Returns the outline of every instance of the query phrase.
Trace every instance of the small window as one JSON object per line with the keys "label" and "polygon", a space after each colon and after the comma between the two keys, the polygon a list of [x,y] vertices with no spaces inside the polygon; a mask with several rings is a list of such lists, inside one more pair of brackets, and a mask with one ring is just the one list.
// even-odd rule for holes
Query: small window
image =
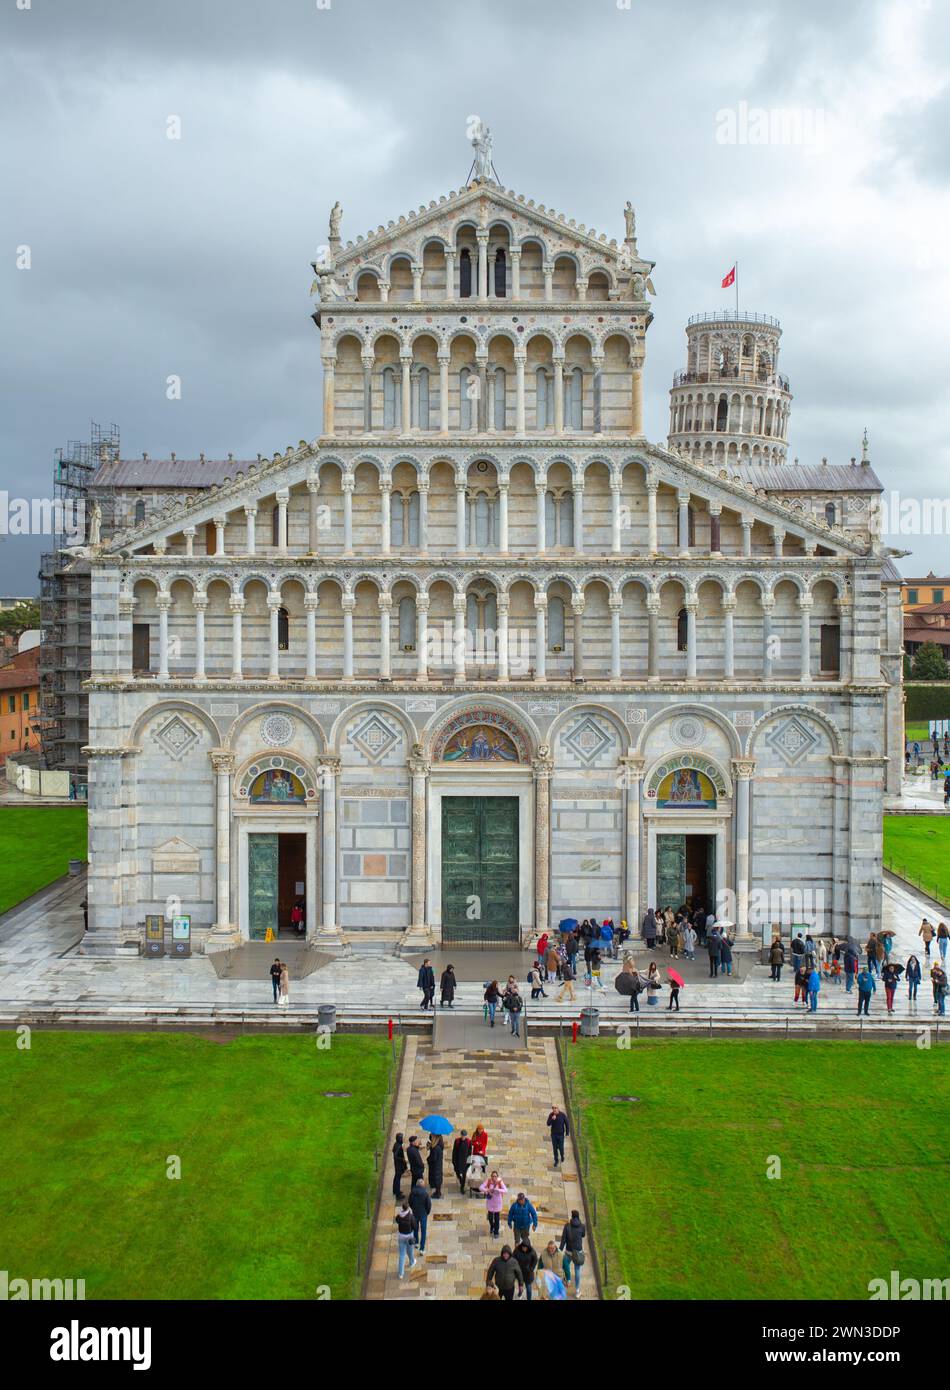
{"label": "small window", "polygon": [[416,373],[415,382],[415,398],[413,402],[415,409],[415,423],[418,430],[429,431],[429,372],[427,368],[421,366]]}
{"label": "small window", "polygon": [[416,648],[416,610],[415,601],[410,595],[401,599],[398,606],[398,638],[400,647],[403,652],[414,652]]}
{"label": "small window", "polygon": [[13,714],[16,710],[16,696],[8,696],[8,712]]}
{"label": "small window", "polygon": [[728,414],[728,403],[724,396],[718,401],[716,420],[716,432],[725,432],[727,428]]}
{"label": "small window", "polygon": [[564,601],[557,596],[549,600],[548,609],[548,645],[550,652],[559,653],[563,652],[565,643],[565,608]]}
{"label": "small window", "polygon": [[132,656],[134,673],[142,673],[150,671],[150,628],[148,623],[133,623],[132,632]]}
{"label": "small window", "polygon": [[459,263],[460,285],[459,292],[461,298],[468,298],[472,296],[472,264],[470,252],[467,248],[463,248],[460,254]]}
{"label": "small window", "polygon": [[494,287],[495,297],[506,297],[506,254],[503,249],[499,249],[495,257],[494,275],[495,283]]}
{"label": "small window", "polygon": [[289,651],[289,615],[286,608],[282,607],[278,609],[278,651]]}
{"label": "small window", "polygon": [[944,601],[944,590],[935,588],[932,592],[932,603],[937,604],[942,604]]}
{"label": "small window", "polygon": [[906,602],[909,604],[916,604],[919,602],[918,591],[917,589],[909,589]]}
{"label": "small window", "polygon": [[677,652],[686,652],[688,648],[688,626],[687,609],[681,608],[677,616]]}
{"label": "small window", "polygon": [[30,706],[30,696],[29,691],[22,696],[23,704],[23,710],[25,711],[29,710]]}
{"label": "small window", "polygon": [[840,626],[836,624],[822,624],[820,628],[820,668],[822,673],[829,674],[838,674],[840,670]]}
{"label": "small window", "polygon": [[832,526],[836,524],[836,508],[834,502],[828,502],[825,506],[824,512],[825,516],[825,520],[828,525]]}
{"label": "small window", "polygon": [[138,524],[145,521],[146,511],[144,500],[137,500],[135,504],[134,517],[135,523]]}
{"label": "small window", "polygon": [[408,534],[407,543],[413,547],[418,547],[420,540],[420,494],[415,490],[409,495],[407,508],[408,518]]}
{"label": "small window", "polygon": [[271,524],[272,535],[271,542],[275,548],[279,546],[279,506],[274,506],[272,513],[272,526]]}

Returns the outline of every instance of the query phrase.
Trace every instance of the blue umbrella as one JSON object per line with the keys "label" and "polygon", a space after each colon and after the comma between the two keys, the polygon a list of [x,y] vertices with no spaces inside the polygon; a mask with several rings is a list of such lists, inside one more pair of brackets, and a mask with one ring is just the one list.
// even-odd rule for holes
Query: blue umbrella
{"label": "blue umbrella", "polygon": [[569,932],[574,930],[578,924],[577,919],[568,918],[566,919],[562,919],[559,923],[559,930],[562,932]]}
{"label": "blue umbrella", "polygon": [[453,1125],[443,1116],[433,1114],[425,1117],[419,1122],[419,1127],[426,1132],[434,1134],[447,1135],[453,1132]]}

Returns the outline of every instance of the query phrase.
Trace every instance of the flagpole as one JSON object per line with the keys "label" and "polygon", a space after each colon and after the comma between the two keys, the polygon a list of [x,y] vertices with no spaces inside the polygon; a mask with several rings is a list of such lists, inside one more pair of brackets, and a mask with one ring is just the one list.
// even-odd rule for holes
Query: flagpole
{"label": "flagpole", "polygon": [[739,287],[738,264],[738,260],[735,263],[735,279],[736,301],[736,315],[738,320],[739,314]]}

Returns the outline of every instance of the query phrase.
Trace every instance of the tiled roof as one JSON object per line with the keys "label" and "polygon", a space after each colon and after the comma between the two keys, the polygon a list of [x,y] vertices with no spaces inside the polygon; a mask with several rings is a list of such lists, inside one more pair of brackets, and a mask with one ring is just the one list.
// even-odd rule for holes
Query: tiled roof
{"label": "tiled roof", "polygon": [[745,481],[758,488],[782,492],[830,492],[883,491],[883,486],[870,466],[860,465],[791,464],[765,465],[742,463],[735,465],[730,463],[725,466],[731,474],[736,473]]}
{"label": "tiled roof", "polygon": [[0,669],[0,689],[8,690],[15,689],[26,689],[39,686],[38,660],[39,652],[38,647],[16,655],[10,663]]}
{"label": "tiled roof", "polygon": [[116,487],[198,489],[221,483],[241,472],[247,474],[250,464],[260,468],[260,460],[214,459],[149,458],[145,459],[122,459],[102,464],[93,476],[92,483],[93,488]]}

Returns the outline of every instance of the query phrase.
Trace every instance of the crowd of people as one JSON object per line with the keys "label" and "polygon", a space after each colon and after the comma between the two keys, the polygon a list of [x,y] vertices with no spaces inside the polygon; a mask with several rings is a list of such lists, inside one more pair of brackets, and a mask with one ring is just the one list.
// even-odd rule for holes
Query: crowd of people
{"label": "crowd of people", "polygon": [[[531,1302],[536,1288],[541,1300],[580,1296],[586,1227],[576,1209],[564,1224],[559,1243],[551,1239],[540,1252],[532,1243],[539,1226],[538,1210],[523,1190],[511,1199],[499,1165],[489,1170],[489,1135],[483,1124],[477,1123],[471,1133],[462,1128],[452,1144],[451,1163],[461,1195],[484,1200],[489,1237],[494,1241],[501,1240],[503,1217],[508,1238],[486,1268],[485,1295],[510,1302],[518,1295]],[[443,1200],[445,1141],[442,1135],[429,1135],[424,1152],[417,1135],[396,1134],[392,1150],[394,1165],[393,1194],[398,1204],[394,1215],[398,1254],[398,1280],[406,1279],[426,1252],[429,1219],[435,1201]],[[555,1103],[551,1107],[546,1120],[556,1170],[565,1160],[565,1139],[571,1133],[567,1114]],[[402,1185],[408,1173],[409,1189],[404,1195]]]}
{"label": "crowd of people", "polygon": [[[917,954],[910,954],[902,964],[893,955],[895,933],[889,929],[871,933],[863,947],[851,938],[813,938],[811,934],[793,935],[788,952],[780,937],[774,937],[769,952],[772,982],[781,982],[783,969],[787,964],[793,973],[794,1002],[813,1012],[817,1011],[820,992],[824,984],[844,989],[846,994],[857,993],[857,1014],[869,1015],[871,1002],[880,982],[884,995],[887,1014],[894,1015],[897,992],[902,983],[907,985],[910,1010],[916,1013],[919,988],[928,967],[935,1015],[945,1016],[948,992],[947,959],[950,930],[942,921],[935,927],[924,917],[918,931],[924,950],[923,966]],[[939,959],[931,960],[931,944],[936,941]]]}

